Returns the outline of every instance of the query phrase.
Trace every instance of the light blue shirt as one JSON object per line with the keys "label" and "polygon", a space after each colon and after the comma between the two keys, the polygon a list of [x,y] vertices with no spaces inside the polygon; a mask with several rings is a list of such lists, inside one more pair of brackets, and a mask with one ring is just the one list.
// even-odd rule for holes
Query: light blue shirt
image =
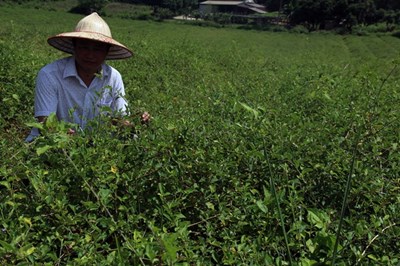
{"label": "light blue shirt", "polygon": [[[34,113],[35,117],[44,116],[48,116],[52,113],[55,113],[58,119],[68,122],[74,123],[83,130],[87,123],[104,111],[109,110],[123,115],[126,114],[127,103],[124,97],[125,93],[124,86],[120,73],[115,69],[107,64],[103,64],[101,73],[95,77],[88,87],[77,74],[74,57],[70,57],[61,59],[47,65],[39,71],[36,81]],[[37,128],[33,128],[26,140],[28,143],[40,134]]]}

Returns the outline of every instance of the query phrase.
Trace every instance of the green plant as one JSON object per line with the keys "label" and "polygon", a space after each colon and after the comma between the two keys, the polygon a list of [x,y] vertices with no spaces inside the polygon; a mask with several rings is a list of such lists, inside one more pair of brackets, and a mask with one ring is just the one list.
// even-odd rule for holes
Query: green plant
{"label": "green plant", "polygon": [[[115,35],[135,52],[131,60],[108,62],[123,75],[132,120],[136,126],[134,130],[115,127],[108,117],[102,116],[91,124],[92,130],[73,135],[66,134],[71,125],[50,117],[46,124],[37,124],[33,118],[34,79],[41,66],[64,55],[43,44],[43,40],[76,23],[77,16],[59,11],[2,6],[0,37],[0,88],[2,93],[0,155],[3,159],[0,168],[0,265],[37,264],[206,265],[300,265],[332,264],[333,256],[337,265],[372,264],[397,265],[399,261],[399,176],[399,111],[400,99],[396,58],[400,49],[399,39],[388,35],[342,36],[331,34],[238,30],[232,27],[195,27],[189,24],[120,19],[117,15],[106,18]],[[42,136],[28,144],[23,141],[31,126],[42,127]],[[140,125],[138,114],[148,110],[154,118],[149,126]],[[351,187],[346,185],[351,176]]]}

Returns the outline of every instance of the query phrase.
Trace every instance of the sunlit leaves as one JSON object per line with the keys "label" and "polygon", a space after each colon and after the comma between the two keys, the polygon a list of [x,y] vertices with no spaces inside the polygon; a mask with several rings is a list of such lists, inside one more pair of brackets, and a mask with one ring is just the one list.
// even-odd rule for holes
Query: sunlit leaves
{"label": "sunlit leaves", "polygon": [[[132,60],[109,62],[119,70],[124,78],[134,129],[120,129],[104,116],[90,125],[96,130],[68,134],[69,124],[58,121],[53,115],[43,124],[32,122],[34,77],[39,67],[60,55],[48,47],[42,47],[42,38],[65,27],[64,21],[74,22],[76,17],[62,14],[65,21],[58,20],[61,13],[7,9],[3,17],[1,56],[1,87],[4,97],[0,120],[3,131],[0,141],[2,161],[0,168],[0,264],[57,264],[186,265],[282,265],[290,263],[282,229],[285,227],[293,262],[300,265],[330,264],[346,177],[349,173],[353,146],[358,148],[355,171],[339,247],[339,264],[372,264],[397,265],[399,258],[398,252],[399,170],[399,84],[396,70],[380,90],[383,80],[394,63],[384,58],[393,58],[400,48],[398,40],[389,36],[362,37],[321,34],[291,34],[188,27],[170,23],[155,23],[107,18],[116,29],[116,34],[137,52]],[[39,128],[43,134],[32,143],[21,143],[32,126]],[[136,114],[148,109],[154,118],[149,126],[141,125]],[[26,14],[11,25],[9,12]],[[43,29],[43,19],[54,21]],[[356,142],[357,133],[363,138]],[[278,203],[283,215],[278,214]]]}

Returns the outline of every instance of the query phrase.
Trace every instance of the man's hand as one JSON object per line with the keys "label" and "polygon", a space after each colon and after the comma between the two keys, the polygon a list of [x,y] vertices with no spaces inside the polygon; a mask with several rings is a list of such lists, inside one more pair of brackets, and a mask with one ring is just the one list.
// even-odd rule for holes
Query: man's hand
{"label": "man's hand", "polygon": [[[121,118],[113,118],[111,121],[112,125],[116,126],[129,127],[134,127],[134,123],[129,120]],[[142,125],[147,125],[150,121],[151,117],[149,113],[148,112],[144,112],[140,117],[140,121]]]}
{"label": "man's hand", "polygon": [[124,127],[134,127],[134,124],[130,121],[126,119],[117,118],[113,118],[111,119],[111,123],[113,126]]}
{"label": "man's hand", "polygon": [[67,132],[68,135],[75,135],[76,133],[76,131],[74,129],[70,128],[69,128]]}
{"label": "man's hand", "polygon": [[131,121],[127,120],[122,120],[122,121],[121,125],[127,127],[133,127],[134,125]]}
{"label": "man's hand", "polygon": [[148,112],[144,112],[141,116],[141,123],[144,124],[148,124],[150,121],[151,117],[149,113]]}

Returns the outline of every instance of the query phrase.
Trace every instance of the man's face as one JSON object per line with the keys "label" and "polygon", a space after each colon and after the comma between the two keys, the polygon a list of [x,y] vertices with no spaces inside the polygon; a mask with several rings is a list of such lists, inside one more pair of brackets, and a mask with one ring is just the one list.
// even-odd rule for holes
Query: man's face
{"label": "man's face", "polygon": [[75,58],[77,65],[77,67],[86,72],[90,72],[94,73],[99,70],[107,55],[110,46],[104,43],[90,40],[82,39],[77,39],[74,44],[74,52]]}

